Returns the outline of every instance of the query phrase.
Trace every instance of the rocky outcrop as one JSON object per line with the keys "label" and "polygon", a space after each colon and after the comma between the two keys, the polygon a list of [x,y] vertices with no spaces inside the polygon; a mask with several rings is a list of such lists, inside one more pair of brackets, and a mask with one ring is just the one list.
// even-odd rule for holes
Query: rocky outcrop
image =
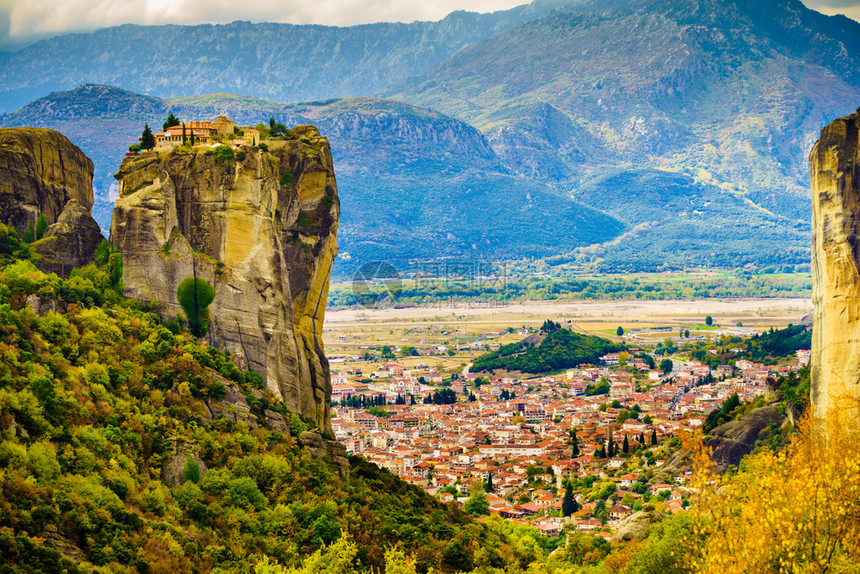
{"label": "rocky outcrop", "polygon": [[[225,393],[223,399],[207,399],[205,403],[208,412],[203,414],[203,420],[207,423],[214,419],[222,416],[235,423],[242,422],[246,424],[249,429],[253,430],[259,428],[259,421],[238,385],[216,374],[211,373],[213,380],[225,387]],[[251,394],[255,399],[263,398],[259,391],[251,390]]]}
{"label": "rocky outcrop", "polygon": [[845,398],[860,399],[860,140],[860,112],[838,119],[823,129],[810,155],[810,172],[812,188],[812,254],[814,321],[812,340],[811,373],[811,399],[814,417],[820,418]]}
{"label": "rocky outcrop", "polygon": [[156,303],[159,314],[172,319],[182,311],[175,296],[180,281],[193,275],[207,279],[217,292],[210,309],[209,343],[232,354],[233,359],[262,374],[267,388],[293,411],[311,417],[324,432],[329,430],[330,375],[321,337],[332,263],[336,254],[339,204],[329,143],[313,126],[301,126],[291,129],[294,140],[270,142],[271,152],[247,146],[236,149],[236,159],[221,159],[208,148],[178,148],[162,152],[150,151],[124,160],[117,174],[120,198],[115,204],[110,241],[123,252],[125,295]]}
{"label": "rocky outcrop", "polygon": [[731,466],[737,466],[745,456],[752,452],[763,431],[773,424],[778,428],[785,422],[786,417],[779,405],[772,405],[751,410],[737,419],[724,424],[712,430],[706,444],[712,449],[711,459],[715,464],[714,470],[722,474]]}
{"label": "rocky outcrop", "polygon": [[193,445],[178,441],[172,443],[170,452],[162,468],[160,475],[162,482],[172,487],[178,486],[183,484],[185,480],[185,475],[186,467],[191,460],[198,466],[198,477],[202,477],[206,473],[208,469],[204,462],[200,457],[199,448]]}
{"label": "rocky outcrop", "polygon": [[[736,420],[730,421],[711,430],[706,439],[706,445],[712,449],[710,458],[714,464],[713,471],[723,475],[731,466],[738,466],[743,458],[755,449],[756,442],[767,437],[771,423],[780,429],[788,420],[793,423],[793,419],[784,413],[788,412],[797,417],[796,408],[779,404],[774,404],[749,411]],[[674,452],[664,466],[660,468],[660,473],[667,481],[673,476],[682,474],[693,470],[693,454],[688,448],[681,448]]]}
{"label": "rocky outcrop", "polygon": [[346,449],[344,445],[334,440],[328,440],[323,438],[320,433],[314,430],[302,432],[299,437],[299,441],[302,446],[308,448],[312,456],[316,458],[321,458],[326,459],[339,474],[342,477],[348,476],[350,467]]}
{"label": "rocky outcrop", "polygon": [[90,210],[85,208],[78,200],[73,198],[65,206],[57,221],[47,228],[42,239],[31,245],[31,249],[40,256],[39,266],[43,271],[52,272],[67,278],[73,269],[85,265],[93,260],[96,248],[103,238],[99,226],[92,216]]}
{"label": "rocky outcrop", "polygon": [[28,225],[35,222],[39,214],[44,214],[49,224],[56,223],[70,200],[76,200],[88,214],[93,206],[93,163],[82,151],[58,131],[38,128],[0,128],[0,220],[3,224],[14,226],[22,237]]}
{"label": "rocky outcrop", "polygon": [[[226,388],[222,399],[206,399],[205,404],[206,412],[202,413],[201,420],[207,423],[218,417],[224,417],[235,423],[243,423],[253,430],[262,426],[268,430],[290,435],[291,431],[283,414],[264,408],[260,417],[253,412],[249,403],[239,386],[211,371],[210,376]],[[318,429],[303,432],[297,437],[299,444],[307,448],[313,457],[325,459],[341,477],[349,476],[350,466],[346,447],[337,441],[326,438]],[[177,472],[180,467],[179,459],[183,462],[188,458],[182,458],[183,452],[190,455],[197,461],[203,474],[205,467],[199,459],[198,451],[187,445],[175,444],[171,455],[162,470],[162,479],[165,483],[176,485],[169,480],[179,480]],[[264,395],[253,388],[250,392],[252,398],[261,399]]]}
{"label": "rocky outcrop", "polygon": [[612,538],[613,542],[625,542],[646,537],[651,526],[665,519],[665,515],[652,511],[639,511],[626,518],[617,524]]}

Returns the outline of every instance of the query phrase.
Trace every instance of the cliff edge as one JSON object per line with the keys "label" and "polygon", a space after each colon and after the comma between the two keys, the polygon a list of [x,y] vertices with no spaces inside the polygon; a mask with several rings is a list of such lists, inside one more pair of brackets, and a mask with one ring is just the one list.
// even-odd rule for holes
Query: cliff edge
{"label": "cliff edge", "polygon": [[125,295],[156,303],[160,316],[171,320],[182,312],[175,294],[182,279],[194,275],[207,279],[216,290],[207,342],[230,353],[235,361],[259,373],[269,389],[292,410],[312,418],[323,431],[330,430],[329,421],[331,388],[329,367],[322,345],[322,329],[332,264],[337,252],[336,236],[340,209],[329,142],[313,126],[299,126],[291,130],[292,140],[271,142],[271,152],[250,145],[237,148],[181,147],[126,157],[116,174],[120,197],[114,208],[110,240],[123,254]]}
{"label": "cliff edge", "polygon": [[812,257],[814,317],[811,365],[811,400],[815,418],[823,417],[838,398],[860,399],[860,140],[860,112],[837,120],[824,128],[810,155],[810,170],[812,190]]}

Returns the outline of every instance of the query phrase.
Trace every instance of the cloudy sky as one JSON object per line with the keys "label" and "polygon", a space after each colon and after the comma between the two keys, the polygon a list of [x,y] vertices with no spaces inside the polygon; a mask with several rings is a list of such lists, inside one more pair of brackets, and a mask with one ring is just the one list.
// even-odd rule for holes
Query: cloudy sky
{"label": "cloudy sky", "polygon": [[[39,39],[67,32],[86,31],[126,23],[149,24],[179,24],[224,23],[236,20],[289,22],[299,24],[313,23],[342,26],[383,21],[437,20],[454,10],[463,9],[479,12],[507,9],[531,0],[314,0],[254,0],[250,2],[231,0],[0,0],[0,49],[18,49]],[[803,0],[808,6],[828,14],[842,13],[860,21],[860,0]]]}

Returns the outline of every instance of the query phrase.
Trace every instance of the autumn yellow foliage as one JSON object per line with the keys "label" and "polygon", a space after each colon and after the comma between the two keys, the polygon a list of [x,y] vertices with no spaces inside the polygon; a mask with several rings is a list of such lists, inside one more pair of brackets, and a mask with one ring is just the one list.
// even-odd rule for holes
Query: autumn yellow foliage
{"label": "autumn yellow foliage", "polygon": [[860,437],[855,409],[830,412],[825,420],[804,419],[799,423],[796,436],[787,448],[778,453],[767,451],[746,458],[739,473],[730,477],[718,477],[710,471],[706,450],[700,440],[694,442],[698,466],[695,485],[698,495],[693,510],[694,523],[693,538],[702,541],[691,559],[691,566],[699,573],[837,573],[860,572]]}
{"label": "autumn yellow foliage", "polygon": [[[271,562],[267,556],[255,565],[254,574],[357,574],[366,570],[356,567],[356,558],[358,554],[358,546],[346,535],[328,546],[321,548],[305,559],[301,566],[290,568],[286,568]],[[416,574],[415,559],[408,556],[400,547],[390,547],[385,552],[385,574]],[[375,574],[376,570],[371,568],[368,574]],[[432,567],[428,574],[436,574]]]}

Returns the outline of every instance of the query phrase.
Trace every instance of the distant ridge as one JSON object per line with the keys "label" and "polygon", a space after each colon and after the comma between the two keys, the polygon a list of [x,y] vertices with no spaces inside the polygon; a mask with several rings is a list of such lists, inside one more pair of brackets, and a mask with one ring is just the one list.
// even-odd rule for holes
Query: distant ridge
{"label": "distant ridge", "polygon": [[550,0],[487,14],[458,11],[437,22],[382,23],[342,27],[237,21],[229,24],[143,26],[127,24],[87,33],[67,34],[39,41],[0,60],[0,111],[10,111],[51,92],[72,89],[85,82],[114,85],[140,93],[164,97],[204,94],[225,91],[284,101],[296,101],[370,95],[390,83],[421,72],[459,51],[504,29],[533,18],[561,3]]}

